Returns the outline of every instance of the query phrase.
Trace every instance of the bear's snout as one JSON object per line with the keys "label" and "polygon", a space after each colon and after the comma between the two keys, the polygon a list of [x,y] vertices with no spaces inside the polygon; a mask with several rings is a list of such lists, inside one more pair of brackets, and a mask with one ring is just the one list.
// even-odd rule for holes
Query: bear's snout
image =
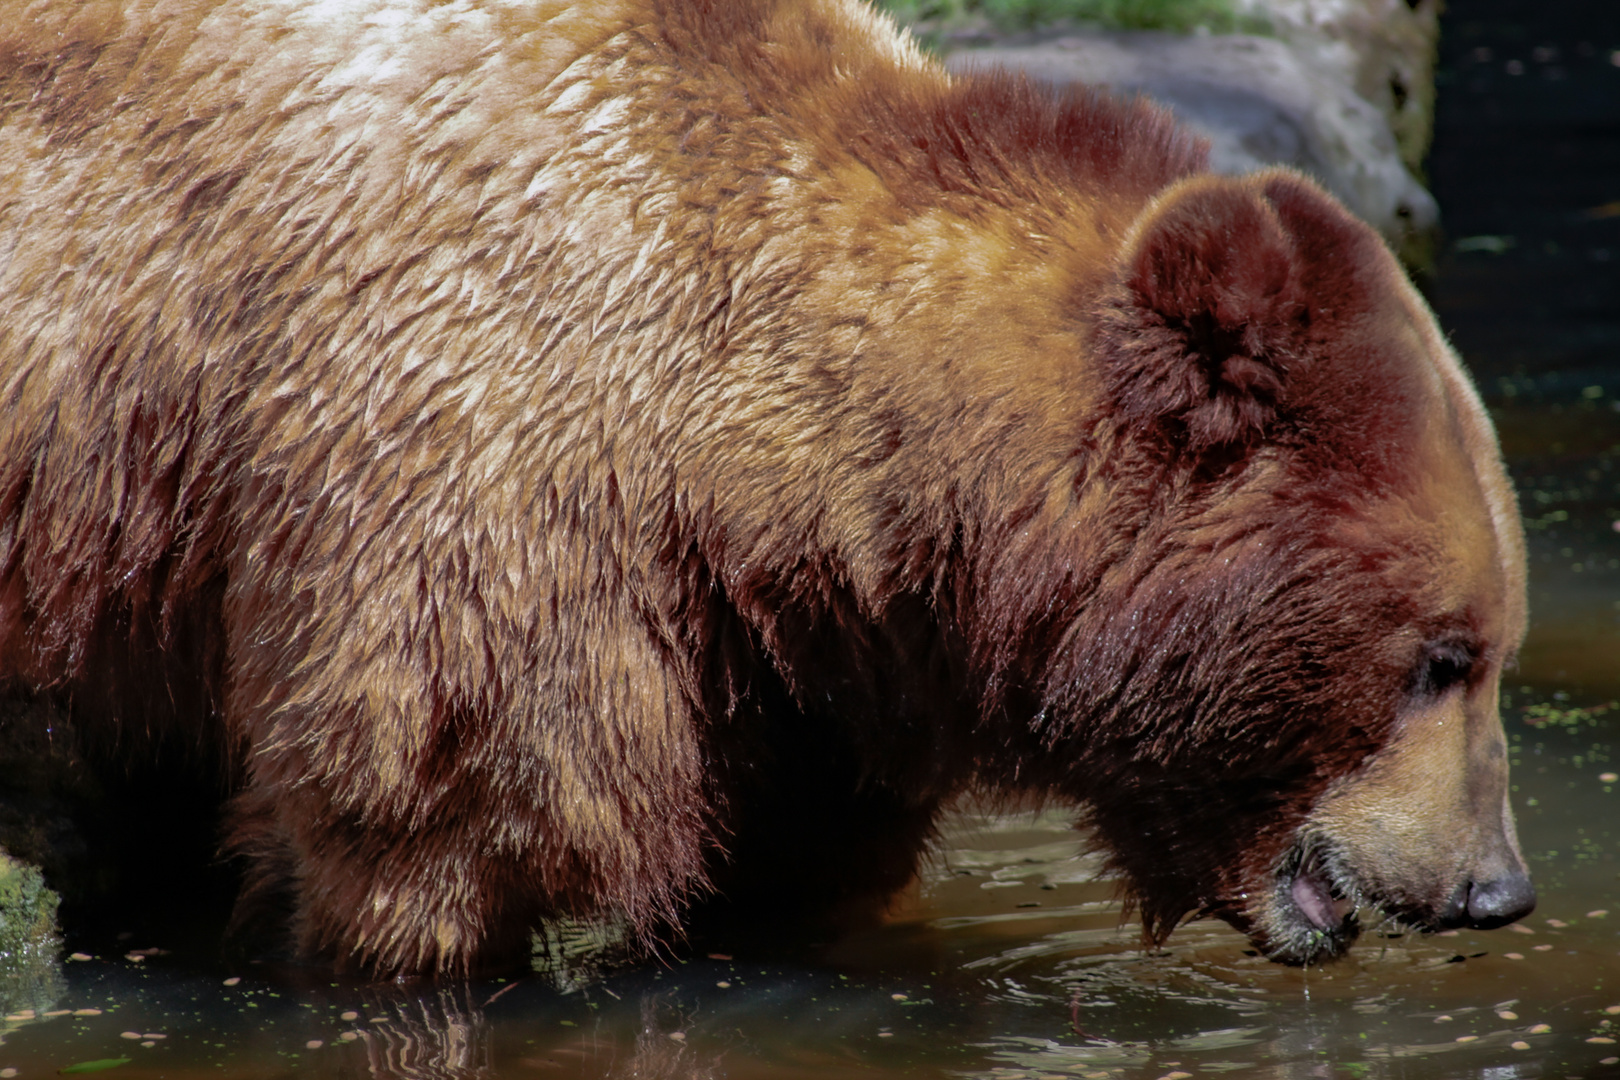
{"label": "bear's snout", "polygon": [[[1518,843],[1508,793],[1505,741],[1496,708],[1493,687],[1470,694],[1459,689],[1441,695],[1407,715],[1394,739],[1359,774],[1349,777],[1320,801],[1304,831],[1300,850],[1323,852],[1314,861],[1331,868],[1333,881],[1360,904],[1419,931],[1498,928],[1527,916],[1535,907],[1536,893]],[[1305,859],[1299,874],[1304,877],[1312,862]],[[1279,873],[1286,876],[1292,865],[1285,860]]]}
{"label": "bear's snout", "polygon": [[1517,921],[1532,913],[1536,905],[1536,891],[1527,873],[1522,868],[1483,880],[1470,880],[1455,890],[1439,921],[1444,928],[1494,929]]}

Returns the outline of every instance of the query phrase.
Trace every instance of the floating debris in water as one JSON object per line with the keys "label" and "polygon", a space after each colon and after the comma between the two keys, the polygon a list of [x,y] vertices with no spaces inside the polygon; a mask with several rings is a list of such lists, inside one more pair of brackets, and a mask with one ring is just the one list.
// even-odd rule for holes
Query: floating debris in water
{"label": "floating debris in water", "polygon": [[128,1063],[133,1059],[126,1057],[91,1060],[64,1067],[58,1070],[59,1074],[69,1075],[90,1073],[103,1071],[121,1066]]}
{"label": "floating debris in water", "polygon": [[[1550,725],[1555,727],[1572,728],[1592,725],[1595,721],[1620,707],[1620,701],[1611,701],[1587,707],[1564,707],[1550,702],[1536,703],[1523,708],[1523,721],[1531,727],[1540,727]],[[1620,521],[1615,524],[1620,529]],[[1620,780],[1620,773],[1615,777]]]}

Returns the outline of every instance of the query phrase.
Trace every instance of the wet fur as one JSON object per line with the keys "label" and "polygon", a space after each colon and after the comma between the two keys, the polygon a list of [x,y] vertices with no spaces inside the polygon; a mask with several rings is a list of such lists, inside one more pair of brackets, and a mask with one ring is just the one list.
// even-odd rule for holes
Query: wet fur
{"label": "wet fur", "polygon": [[[526,949],[526,928],[547,915],[618,916],[652,940],[708,895],[827,911],[885,895],[909,880],[941,805],[971,787],[1081,801],[1159,939],[1187,912],[1244,910],[1244,883],[1269,879],[1317,798],[1388,744],[1416,649],[1451,613],[1430,584],[1445,553],[1408,543],[1426,515],[1408,496],[1429,461],[1416,434],[1438,416],[1479,412],[1443,344],[1413,332],[1401,272],[1374,236],[1303,179],[1281,172],[1239,182],[1202,177],[1202,148],[1149,105],[1042,90],[1000,73],[952,80],[863,8],[836,2],[439,6],[396,21],[359,18],[405,5],[378,0],[308,19],[291,3],[37,4],[0,45],[0,677],[71,698],[83,730],[217,732],[236,782],[227,843],[252,866],[243,910],[286,897],[299,952],[382,973],[451,970]],[[1482,484],[1455,497],[1474,514],[1501,473],[1486,427]]]}

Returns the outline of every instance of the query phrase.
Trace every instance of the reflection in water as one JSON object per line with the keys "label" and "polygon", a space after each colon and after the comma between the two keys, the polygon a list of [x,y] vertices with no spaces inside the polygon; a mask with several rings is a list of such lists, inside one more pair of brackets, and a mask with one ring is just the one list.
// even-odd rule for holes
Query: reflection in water
{"label": "reflection in water", "polygon": [[348,1031],[365,1049],[369,1074],[381,1080],[473,1080],[489,1075],[492,1067],[487,1023],[481,1010],[470,1003],[470,987],[445,988],[413,998],[378,1001],[371,1006],[378,1021]]}
{"label": "reflection in water", "polygon": [[203,974],[178,959],[141,949],[66,964],[49,1008],[9,1015],[0,1042],[0,1070],[16,1069],[17,1080],[46,1080],[68,1065],[126,1058],[118,1079],[192,1074],[484,1080],[497,1077],[832,1078],[857,1070],[872,1076],[980,1077],[984,1080],[1157,1080],[1168,1075],[1385,1080],[1620,1077],[1620,907],[1614,827],[1620,781],[1609,734],[1614,717],[1533,687],[1509,708],[1522,843],[1543,887],[1543,907],[1524,925],[1497,931],[1424,936],[1368,933],[1346,959],[1328,968],[1289,969],[1255,956],[1244,938],[1216,922],[1180,928],[1165,949],[1148,952],[1061,812],[1034,816],[964,812],[952,820],[926,878],[881,929],[787,959],[715,956],[597,969],[591,949],[558,968],[581,938],[543,949],[540,970],[525,979],[448,987],[335,983],[316,971]]}
{"label": "reflection in water", "polygon": [[606,1074],[615,1080],[701,1080],[720,1075],[718,1055],[701,1061],[698,1051],[687,1043],[684,1029],[686,1022],[672,1028],[660,1021],[666,1012],[661,995],[648,994],[642,997],[640,1006],[641,1028],[636,1037],[633,1052],[627,1060],[615,1064]]}

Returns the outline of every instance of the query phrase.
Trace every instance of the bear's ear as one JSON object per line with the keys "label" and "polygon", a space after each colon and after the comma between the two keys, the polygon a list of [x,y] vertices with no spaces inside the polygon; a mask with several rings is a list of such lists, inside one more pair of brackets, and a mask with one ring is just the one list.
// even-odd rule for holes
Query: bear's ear
{"label": "bear's ear", "polygon": [[1243,180],[1205,176],[1181,182],[1155,201],[1136,223],[1097,317],[1096,353],[1114,415],[1135,434],[1160,437],[1198,456],[1215,448],[1248,446],[1263,436],[1285,404],[1291,370],[1303,362],[1302,340],[1309,318],[1296,245],[1258,178]]}

